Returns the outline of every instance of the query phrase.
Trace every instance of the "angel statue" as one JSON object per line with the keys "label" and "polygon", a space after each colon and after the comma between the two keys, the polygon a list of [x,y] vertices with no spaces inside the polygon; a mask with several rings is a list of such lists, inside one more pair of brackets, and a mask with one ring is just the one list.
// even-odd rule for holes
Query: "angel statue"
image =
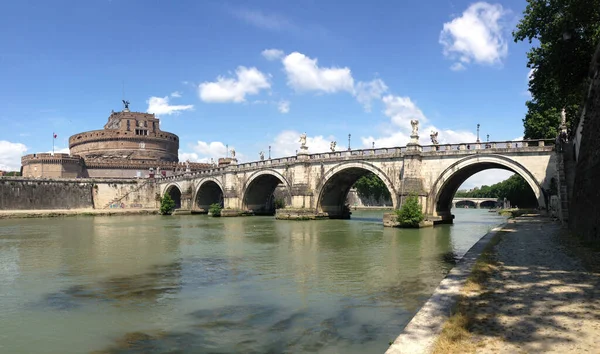
{"label": "angel statue", "polygon": [[419,121],[417,120],[411,120],[410,122],[412,127],[412,131],[411,135],[417,135],[418,133],[418,129]]}
{"label": "angel statue", "polygon": [[330,146],[331,152],[335,152],[337,143],[336,141],[332,141],[330,144]]}
{"label": "angel statue", "polygon": [[235,155],[236,153],[234,148],[233,148],[230,150],[231,154],[231,158],[235,158]]}
{"label": "angel statue", "polygon": [[300,142],[302,147],[306,146],[306,144],[307,138],[306,133],[304,133],[300,135],[300,139],[299,142]]}
{"label": "angel statue", "polygon": [[430,135],[431,140],[433,145],[438,145],[438,139],[437,141],[438,133],[439,132],[433,131],[432,131]]}
{"label": "angel statue", "polygon": [[262,150],[260,153],[259,151],[260,160],[263,161],[264,161],[264,153]]}
{"label": "angel statue", "polygon": [[123,103],[125,107],[125,110],[128,110],[129,108],[129,106],[130,102],[125,100],[122,100]]}

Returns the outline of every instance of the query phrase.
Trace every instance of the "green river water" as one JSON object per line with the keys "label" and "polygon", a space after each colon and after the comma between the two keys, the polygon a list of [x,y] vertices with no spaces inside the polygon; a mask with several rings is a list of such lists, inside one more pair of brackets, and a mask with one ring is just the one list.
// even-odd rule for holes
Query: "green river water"
{"label": "green river water", "polygon": [[455,263],[482,235],[506,219],[486,210],[457,209],[455,224],[417,230],[384,228],[381,220],[383,211],[354,211],[351,220],[277,221],[272,217],[212,218],[204,215],[80,217],[0,220],[0,353],[287,353],[310,352],[333,353],[383,353]]}

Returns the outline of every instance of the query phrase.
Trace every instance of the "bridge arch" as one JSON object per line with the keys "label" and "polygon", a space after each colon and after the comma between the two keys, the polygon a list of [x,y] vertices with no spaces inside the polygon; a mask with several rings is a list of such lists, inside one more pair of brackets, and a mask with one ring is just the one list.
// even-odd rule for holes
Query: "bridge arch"
{"label": "bridge arch", "polygon": [[198,212],[203,213],[207,213],[211,204],[220,204],[223,208],[223,203],[224,189],[222,183],[216,178],[212,177],[208,177],[199,181],[195,190],[194,200],[194,204],[193,209]]}
{"label": "bridge arch", "polygon": [[177,183],[173,182],[168,184],[165,188],[163,195],[163,197],[167,195],[168,194],[174,202],[175,204],[175,209],[177,209],[181,208],[181,201],[182,189]]}
{"label": "bridge arch", "polygon": [[348,218],[349,214],[345,207],[346,200],[349,190],[361,177],[371,173],[375,174],[386,186],[391,196],[392,202],[394,208],[398,208],[398,194],[394,187],[393,183],[385,173],[379,168],[370,163],[357,161],[355,162],[344,162],[334,166],[323,175],[323,182],[321,187],[318,191],[317,207],[316,205],[317,212],[324,212],[328,214],[330,218]]}
{"label": "bridge arch", "polygon": [[283,185],[283,197],[286,205],[291,204],[291,187],[289,181],[280,173],[272,169],[260,170],[255,172],[249,176],[243,188],[242,209],[251,211],[258,215],[272,215],[275,213],[274,198],[274,192],[279,185]]}
{"label": "bridge arch", "polygon": [[453,197],[461,184],[474,174],[485,170],[495,168],[507,170],[520,175],[528,183],[536,197],[539,206],[545,208],[546,206],[544,195],[542,188],[538,181],[528,169],[519,163],[505,156],[488,154],[482,155],[479,154],[466,157],[458,161],[447,168],[443,171],[434,183],[429,198],[431,201],[427,206],[427,214],[435,216],[439,216],[445,219],[452,219],[450,211]]}

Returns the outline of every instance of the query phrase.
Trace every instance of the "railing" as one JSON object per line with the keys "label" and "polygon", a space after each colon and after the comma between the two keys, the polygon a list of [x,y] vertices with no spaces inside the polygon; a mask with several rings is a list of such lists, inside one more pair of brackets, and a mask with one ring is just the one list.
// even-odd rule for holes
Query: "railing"
{"label": "railing", "polygon": [[464,153],[471,151],[488,150],[497,152],[511,150],[519,150],[533,148],[548,147],[552,147],[556,144],[554,139],[541,139],[537,140],[503,141],[429,145],[421,145],[385,148],[349,150],[309,154],[270,159],[212,168],[195,172],[185,172],[167,177],[155,177],[161,181],[178,180],[182,178],[192,178],[201,176],[218,174],[222,172],[235,170],[240,171],[254,169],[262,167],[275,167],[307,160],[327,160],[345,158],[343,159],[366,157],[398,157],[410,150],[439,154],[437,153],[450,154],[458,152]]}

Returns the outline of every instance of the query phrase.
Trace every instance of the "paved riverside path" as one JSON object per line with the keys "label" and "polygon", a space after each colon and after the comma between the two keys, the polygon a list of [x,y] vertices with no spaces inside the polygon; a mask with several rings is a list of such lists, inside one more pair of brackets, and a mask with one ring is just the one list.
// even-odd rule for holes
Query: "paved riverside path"
{"label": "paved riverside path", "polygon": [[559,224],[544,218],[533,218],[512,219],[504,228],[505,232],[499,244],[495,247],[497,258],[500,264],[498,271],[492,275],[487,286],[487,294],[474,299],[477,304],[477,314],[483,316],[471,330],[480,341],[477,353],[600,353],[600,274],[586,271],[582,265],[562,243],[559,238],[560,230]]}

